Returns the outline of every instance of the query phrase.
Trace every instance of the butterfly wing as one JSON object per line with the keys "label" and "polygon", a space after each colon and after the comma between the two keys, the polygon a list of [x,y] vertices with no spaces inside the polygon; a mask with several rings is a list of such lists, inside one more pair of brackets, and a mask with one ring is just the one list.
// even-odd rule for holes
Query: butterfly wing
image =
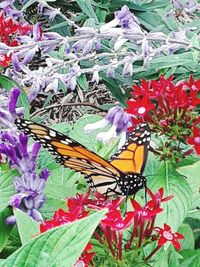
{"label": "butterfly wing", "polygon": [[123,147],[114,155],[110,158],[109,162],[116,168],[120,170],[121,172],[126,173],[142,174],[144,170],[147,158],[148,151],[151,133],[149,126],[145,123],[142,123],[136,127],[127,140],[127,141]]}
{"label": "butterfly wing", "polygon": [[17,119],[15,123],[19,130],[21,130],[26,134],[32,136],[36,140],[37,140],[54,155],[57,162],[65,166],[83,174],[92,189],[101,193],[109,195],[108,193],[115,194],[120,194],[122,193],[118,185],[121,175],[121,171],[116,168],[116,167],[93,152],[89,150],[71,138],[70,138],[65,135],[47,127],[34,122],[22,119]]}

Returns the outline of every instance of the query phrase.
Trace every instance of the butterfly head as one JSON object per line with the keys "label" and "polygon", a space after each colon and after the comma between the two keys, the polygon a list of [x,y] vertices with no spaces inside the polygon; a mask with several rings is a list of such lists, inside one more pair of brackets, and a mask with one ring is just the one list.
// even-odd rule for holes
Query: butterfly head
{"label": "butterfly head", "polygon": [[130,174],[126,174],[122,181],[119,184],[120,188],[124,195],[132,195],[136,194],[139,190],[145,187],[146,183],[146,177],[136,173],[132,173]]}

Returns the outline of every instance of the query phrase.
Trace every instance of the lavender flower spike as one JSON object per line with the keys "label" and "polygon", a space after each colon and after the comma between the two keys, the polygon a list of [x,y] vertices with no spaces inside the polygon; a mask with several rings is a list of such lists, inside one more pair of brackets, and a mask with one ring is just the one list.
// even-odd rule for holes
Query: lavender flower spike
{"label": "lavender flower spike", "polygon": [[102,132],[97,134],[97,139],[101,141],[105,144],[109,144],[113,138],[114,139],[120,136],[119,149],[125,142],[126,138],[126,134],[127,128],[131,126],[131,119],[129,115],[120,107],[112,107],[108,112],[105,118],[97,122],[91,124],[87,124],[84,128],[85,132],[89,133],[97,129],[101,129],[111,124],[111,128],[106,132]]}
{"label": "lavender flower spike", "polygon": [[[38,209],[42,206],[45,200],[44,190],[46,182],[50,174],[46,168],[42,169],[40,175],[38,175],[37,170],[37,157],[40,147],[40,143],[34,143],[32,146],[28,145],[28,138],[25,134],[17,132],[13,121],[17,118],[17,114],[21,112],[21,108],[16,108],[17,101],[20,94],[20,90],[18,88],[14,88],[11,92],[10,99],[8,103],[0,108],[0,121],[1,125],[0,142],[0,153],[5,155],[9,164],[11,168],[14,168],[18,171],[19,175],[14,177],[13,181],[16,192],[10,199],[9,204],[20,209],[25,212],[37,221],[42,221],[42,216]],[[12,216],[9,216],[6,221],[9,224],[14,224],[16,219]]]}

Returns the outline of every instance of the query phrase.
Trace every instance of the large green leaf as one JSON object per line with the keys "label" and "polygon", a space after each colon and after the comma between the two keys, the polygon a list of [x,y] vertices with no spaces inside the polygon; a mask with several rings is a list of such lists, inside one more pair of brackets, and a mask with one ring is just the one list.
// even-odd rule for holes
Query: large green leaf
{"label": "large green leaf", "polygon": [[165,196],[173,195],[173,199],[163,203],[162,207],[165,208],[163,212],[157,216],[156,225],[163,227],[163,224],[166,223],[170,225],[174,229],[172,230],[177,230],[187,215],[189,210],[191,206],[192,191],[187,181],[183,176],[176,172],[172,165],[168,162],[164,162],[157,171],[155,169],[155,176],[148,180],[148,187],[150,187],[153,192],[156,192],[159,188],[163,187]]}
{"label": "large green leaf", "polygon": [[200,186],[200,181],[199,177],[200,169],[200,161],[199,161],[195,163],[194,164],[181,167],[177,169],[179,173],[186,176],[187,177],[187,181],[190,185],[192,189],[192,195],[191,197],[192,201],[192,205],[191,210],[188,215],[191,217],[200,219],[200,213],[197,207],[200,207],[200,194],[199,190]]}
{"label": "large green leaf", "polygon": [[6,223],[6,218],[10,216],[11,215],[12,215],[11,209],[7,208],[6,208],[0,212],[0,252],[2,251],[9,237],[9,235],[13,227],[14,226],[8,225]]}
{"label": "large green leaf", "polygon": [[7,207],[11,196],[15,194],[16,192],[13,183],[13,177],[17,175],[18,174],[17,171],[13,170],[9,170],[11,171],[0,172],[0,211]]}
{"label": "large green leaf", "polygon": [[4,262],[0,264],[1,267],[17,267],[21,266],[26,267],[57,266],[62,267],[71,267],[76,261],[82,252],[89,241],[94,231],[105,214],[107,210],[102,210],[85,218],[69,224],[54,228],[36,237],[30,241],[14,253],[9,257]]}
{"label": "large green leaf", "polygon": [[194,235],[191,227],[187,224],[182,224],[180,228],[179,227],[178,232],[184,235],[184,239],[183,239],[179,241],[181,244],[182,249],[194,249],[195,242],[194,238]]}
{"label": "large green leaf", "polygon": [[18,229],[21,241],[23,245],[27,243],[30,240],[36,235],[40,232],[39,223],[34,220],[29,216],[27,214],[16,208],[14,210],[14,214],[15,216]]}

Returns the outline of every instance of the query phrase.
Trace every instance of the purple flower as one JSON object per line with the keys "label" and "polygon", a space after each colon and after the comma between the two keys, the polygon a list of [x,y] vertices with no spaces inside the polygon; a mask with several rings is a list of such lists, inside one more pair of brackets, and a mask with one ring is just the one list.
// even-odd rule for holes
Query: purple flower
{"label": "purple flower", "polygon": [[[23,133],[18,133],[14,124],[14,121],[17,117],[18,113],[22,114],[16,106],[21,91],[17,88],[14,88],[11,92],[10,99],[8,103],[7,110],[5,106],[0,109],[0,120],[2,127],[0,135],[0,153],[6,157],[9,164],[11,168],[14,168],[18,171],[19,175],[14,177],[13,181],[16,192],[10,199],[9,204],[20,209],[25,212],[29,215],[34,219],[38,221],[42,221],[42,216],[38,210],[43,204],[45,200],[44,190],[46,182],[50,174],[46,168],[42,169],[40,175],[38,175],[37,170],[37,157],[40,147],[40,143],[35,143],[31,145],[28,144],[28,137]],[[7,224],[13,224],[15,221],[13,217],[9,217],[7,220]]]}
{"label": "purple flower", "polygon": [[88,133],[92,132],[95,130],[104,128],[109,125],[111,125],[111,128],[106,132],[102,132],[97,134],[97,140],[99,140],[106,144],[110,143],[111,140],[116,138],[116,137],[120,136],[120,141],[118,147],[121,147],[125,142],[126,138],[126,134],[127,128],[131,126],[131,120],[130,115],[129,115],[120,107],[112,107],[108,112],[105,118],[101,120],[91,124],[87,124],[84,128],[85,132]]}
{"label": "purple flower", "polygon": [[15,128],[14,123],[14,121],[18,115],[22,115],[24,110],[24,108],[17,108],[16,106],[18,98],[20,94],[20,89],[18,88],[14,88],[11,92],[10,99],[8,105],[8,110],[5,109],[5,107],[1,108],[0,106],[0,123],[6,128],[12,129]]}

